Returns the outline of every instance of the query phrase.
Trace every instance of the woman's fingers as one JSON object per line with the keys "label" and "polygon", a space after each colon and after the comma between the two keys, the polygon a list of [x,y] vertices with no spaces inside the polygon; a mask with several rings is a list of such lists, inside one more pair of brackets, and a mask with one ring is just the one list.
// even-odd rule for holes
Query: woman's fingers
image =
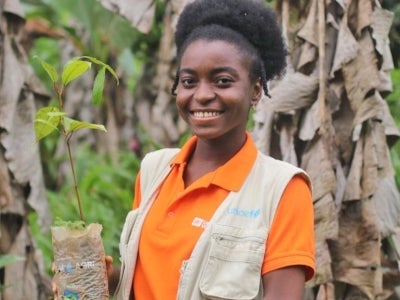
{"label": "woman's fingers", "polygon": [[[57,300],[58,298],[58,291],[54,278],[53,278],[51,282],[51,286],[54,298],[54,300]],[[53,262],[51,266],[51,270],[53,274],[54,274],[56,270],[56,266],[54,262]]]}
{"label": "woman's fingers", "polygon": [[110,256],[105,256],[106,267],[107,275],[109,278],[112,275],[113,271],[113,267],[112,262],[113,264],[113,258]]}
{"label": "woman's fingers", "polygon": [[58,290],[55,282],[54,279],[51,281],[52,293],[53,291],[54,300],[57,300],[58,298]]}

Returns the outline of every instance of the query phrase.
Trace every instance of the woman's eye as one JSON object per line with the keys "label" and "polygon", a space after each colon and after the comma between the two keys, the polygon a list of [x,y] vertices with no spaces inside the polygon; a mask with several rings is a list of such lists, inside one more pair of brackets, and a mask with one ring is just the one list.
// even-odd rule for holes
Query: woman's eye
{"label": "woman's eye", "polygon": [[193,78],[182,78],[181,81],[182,86],[186,87],[190,87],[194,85],[195,82]]}
{"label": "woman's eye", "polygon": [[219,77],[221,78],[217,78],[216,83],[218,85],[226,86],[227,85],[231,84],[232,82],[231,78],[225,77]]}

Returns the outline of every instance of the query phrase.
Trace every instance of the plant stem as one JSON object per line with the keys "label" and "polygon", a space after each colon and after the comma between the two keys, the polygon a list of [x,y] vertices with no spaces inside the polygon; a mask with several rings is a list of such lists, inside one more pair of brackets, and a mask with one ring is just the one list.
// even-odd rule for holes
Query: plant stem
{"label": "plant stem", "polygon": [[53,87],[56,92],[59,103],[59,106],[62,111],[63,109],[63,97],[62,99],[63,88],[59,88],[58,84],[56,83],[54,83]]}
{"label": "plant stem", "polygon": [[71,135],[65,137],[65,139],[68,152],[69,160],[72,173],[73,177],[75,193],[77,198],[78,205],[80,217],[81,221],[85,222],[83,212],[80,196],[80,195],[77,182],[76,174],[74,166],[73,161],[72,153],[70,145],[70,139]]}
{"label": "plant stem", "polygon": [[[72,153],[70,145],[70,138],[72,137],[72,133],[67,133],[64,126],[64,120],[62,117],[61,124],[62,130],[64,138],[67,148],[70,166],[73,178],[75,194],[77,199],[79,212],[80,217],[81,221],[85,223],[84,217],[81,200],[78,186],[76,174],[73,159]],[[59,88],[58,83],[54,83],[54,88],[57,94],[58,99],[60,108],[60,110],[63,110],[63,100],[62,96],[63,92],[63,88]]]}

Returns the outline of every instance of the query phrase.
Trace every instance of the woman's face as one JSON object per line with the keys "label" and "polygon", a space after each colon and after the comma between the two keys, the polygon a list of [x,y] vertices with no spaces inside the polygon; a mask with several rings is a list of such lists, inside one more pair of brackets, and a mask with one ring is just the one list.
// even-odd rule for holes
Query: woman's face
{"label": "woman's face", "polygon": [[246,128],[250,106],[260,99],[262,91],[262,86],[260,80],[251,83],[249,74],[250,66],[250,60],[240,53],[234,45],[225,41],[218,40],[214,41],[196,40],[187,47],[182,56],[180,66],[176,103],[180,114],[187,123],[194,134],[203,139],[232,138],[242,139]]}

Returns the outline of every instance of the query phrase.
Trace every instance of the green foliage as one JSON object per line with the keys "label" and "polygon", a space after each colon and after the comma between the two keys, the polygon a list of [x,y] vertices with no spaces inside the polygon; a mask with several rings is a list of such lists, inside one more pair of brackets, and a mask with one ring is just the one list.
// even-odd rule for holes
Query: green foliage
{"label": "green foliage", "polygon": [[[393,84],[393,91],[387,98],[387,100],[391,113],[395,120],[397,127],[400,128],[400,69],[396,69],[392,71],[391,76]],[[391,149],[391,156],[396,175],[396,180],[398,188],[400,189],[400,144],[398,141]]]}
{"label": "green foliage", "polygon": [[159,48],[159,44],[161,39],[163,30],[165,13],[165,5],[166,1],[155,0],[156,6],[154,21],[153,25],[149,33],[150,34],[138,34],[134,36],[134,39],[132,44],[131,51],[137,55],[140,60],[147,60],[151,58],[157,52]]}
{"label": "green foliage", "polygon": [[58,217],[54,222],[54,226],[57,227],[66,227],[72,229],[84,229],[86,225],[83,221],[79,220],[75,221],[66,221]]}
{"label": "green foliage", "polygon": [[394,59],[394,62],[397,68],[400,67],[400,2],[397,0],[382,0],[381,3],[383,8],[387,9],[394,13],[394,16],[393,21],[389,35],[391,51]]}
{"label": "green foliage", "polygon": [[391,77],[393,85],[393,90],[391,94],[387,96],[387,101],[391,112],[395,119],[396,124],[400,127],[400,69],[396,69],[391,72]]}
{"label": "green foliage", "polygon": [[[128,21],[106,9],[96,0],[67,0],[22,0],[25,10],[27,19],[44,19],[49,23],[51,27],[61,29],[63,33],[67,33],[70,39],[72,39],[76,47],[80,48],[83,53],[90,53],[104,61],[107,57],[110,51],[120,51],[131,46],[136,36],[142,35],[131,27]],[[83,36],[88,39],[83,41]]]}
{"label": "green foliage", "polygon": [[93,87],[93,91],[92,100],[94,105],[99,106],[101,102],[102,98],[103,88],[104,90],[105,75],[106,67],[102,67],[98,72],[95,78]]}
{"label": "green foliage", "polygon": [[71,119],[71,118],[64,117],[64,127],[67,132],[74,132],[78,130],[86,128],[89,129],[95,129],[100,130],[105,132],[107,131],[104,126],[105,125],[97,124],[93,124],[79,121]]}
{"label": "green foliage", "polygon": [[[46,138],[41,140],[39,144],[42,165],[44,180],[47,189],[53,190],[58,188],[60,183],[59,172],[59,167],[66,158],[66,156],[63,156],[57,153],[57,147],[59,139],[59,132],[56,130],[50,134],[46,136]],[[56,105],[51,102],[50,105],[52,106]]]}
{"label": "green foliage", "polygon": [[[135,85],[136,79],[141,72],[143,55],[129,50],[139,48],[144,44],[151,38],[158,41],[161,36],[160,31],[154,30],[151,34],[147,35],[141,33],[132,27],[128,21],[114,13],[106,9],[96,0],[21,0],[28,20],[39,20],[42,22],[47,23],[49,28],[61,35],[56,37],[43,37],[36,39],[29,54],[32,62],[32,57],[38,55],[52,65],[57,67],[60,63],[61,57],[61,53],[58,39],[66,40],[75,47],[78,53],[94,56],[105,62],[119,60],[119,70],[129,75],[128,79],[125,79],[131,88]],[[47,79],[43,75],[42,68],[38,68],[33,64],[36,74],[47,84]],[[98,76],[102,77],[102,71],[99,71]],[[160,21],[158,26],[163,23]],[[142,57],[138,60],[138,56]]]}
{"label": "green foliage", "polygon": [[36,141],[38,141],[52,133],[53,131],[58,130],[58,126],[60,123],[62,115],[65,115],[65,113],[60,112],[57,107],[49,106],[50,107],[45,107],[39,110],[36,114],[36,118],[34,123],[36,135]]}
{"label": "green foliage", "polygon": [[49,78],[48,71],[41,65],[37,63],[37,58],[39,54],[42,60],[56,69],[59,69],[61,60],[60,56],[60,52],[58,41],[54,39],[45,37],[37,38],[31,50],[31,54],[29,57],[29,61],[34,70],[36,75],[41,79],[41,81],[45,86],[47,90],[51,90],[53,88],[53,84],[54,80]]}
{"label": "green foliage", "polygon": [[391,158],[395,172],[395,178],[398,189],[400,190],[400,145],[398,142],[391,150],[390,155],[391,153]]}
{"label": "green foliage", "polygon": [[[64,87],[66,86],[72,81],[79,77],[84,73],[91,67],[91,63],[87,61],[76,60],[72,60],[66,64],[62,73],[62,84]],[[55,77],[57,78],[52,82],[56,83],[59,77]],[[49,71],[49,75],[52,79],[51,73]]]}

